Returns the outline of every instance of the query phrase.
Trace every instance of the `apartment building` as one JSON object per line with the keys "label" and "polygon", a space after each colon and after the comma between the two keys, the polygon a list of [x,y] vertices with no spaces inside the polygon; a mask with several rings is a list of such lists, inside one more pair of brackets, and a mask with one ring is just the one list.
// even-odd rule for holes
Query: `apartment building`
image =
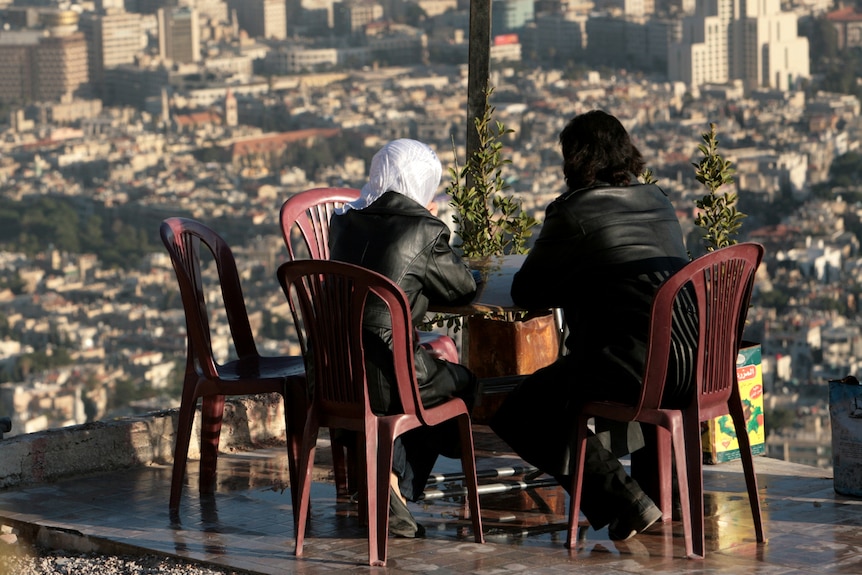
{"label": "apartment building", "polygon": [[694,15],[683,18],[681,40],[671,45],[667,72],[671,81],[682,81],[693,88],[708,83],[726,83],[736,79],[742,80],[747,90],[765,87],[786,90],[795,87],[799,80],[809,77],[808,39],[798,35],[796,14],[782,11],[780,0],[764,0],[760,2],[746,2],[742,0],[699,0]]}
{"label": "apartment building", "polygon": [[176,8],[160,8],[157,12],[159,47],[159,54],[162,58],[176,62],[186,63],[197,62],[201,60],[201,29],[198,10],[186,7],[178,7]]}
{"label": "apartment building", "polygon": [[237,20],[240,28],[246,31],[249,36],[270,39],[283,39],[287,38],[286,9],[286,0],[230,0],[228,4],[229,10],[236,13]]}
{"label": "apartment building", "polygon": [[110,8],[106,13],[86,12],[81,16],[79,27],[84,34],[87,44],[89,76],[91,84],[97,94],[104,95],[105,89],[105,71],[120,65],[132,63],[145,45],[145,39],[142,28],[140,15]]}
{"label": "apartment building", "polygon": [[342,36],[351,36],[362,35],[366,26],[375,21],[382,19],[384,14],[383,6],[376,2],[356,1],[351,1],[347,2],[338,2],[333,5],[333,20],[335,33]]}
{"label": "apartment building", "polygon": [[12,32],[0,32],[0,102],[11,103],[27,103],[33,101],[33,61],[35,57],[35,48],[39,43],[40,33],[33,31],[16,31]]}
{"label": "apartment building", "polygon": [[9,31],[0,33],[0,101],[21,104],[39,101],[58,101],[84,91],[88,83],[87,48],[83,34],[75,32],[56,36],[45,30],[26,30],[22,31]]}
{"label": "apartment building", "polygon": [[88,85],[89,78],[86,41],[82,33],[78,32],[67,36],[55,37],[45,37],[40,40],[36,53],[35,62],[35,96],[38,101],[58,101],[65,98],[69,98]]}

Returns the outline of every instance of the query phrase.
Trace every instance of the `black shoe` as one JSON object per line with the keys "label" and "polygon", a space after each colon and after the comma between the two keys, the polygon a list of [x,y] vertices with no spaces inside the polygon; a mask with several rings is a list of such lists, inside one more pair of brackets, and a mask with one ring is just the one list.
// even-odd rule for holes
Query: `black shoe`
{"label": "black shoe", "polygon": [[392,488],[390,488],[389,519],[389,533],[393,535],[405,538],[411,538],[422,537],[425,533],[425,529],[416,522],[406,505]]}
{"label": "black shoe", "polygon": [[608,527],[608,531],[610,539],[616,541],[625,541],[647,529],[663,516],[660,510],[645,494],[632,505],[630,510],[613,521]]}

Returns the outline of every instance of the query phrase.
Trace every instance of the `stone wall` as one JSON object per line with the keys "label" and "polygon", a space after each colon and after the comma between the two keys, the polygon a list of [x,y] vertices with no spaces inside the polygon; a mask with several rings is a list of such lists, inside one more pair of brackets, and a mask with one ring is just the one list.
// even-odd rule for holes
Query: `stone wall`
{"label": "stone wall", "polygon": [[[178,410],[169,410],[145,415],[91,423],[8,437],[0,441],[0,488],[22,487],[90,473],[107,471],[135,466],[172,463]],[[285,443],[285,422],[281,396],[273,394],[230,398],[226,403],[220,439],[220,451],[227,452],[252,449],[256,446]],[[198,410],[189,451],[189,459],[199,458],[200,419]]]}

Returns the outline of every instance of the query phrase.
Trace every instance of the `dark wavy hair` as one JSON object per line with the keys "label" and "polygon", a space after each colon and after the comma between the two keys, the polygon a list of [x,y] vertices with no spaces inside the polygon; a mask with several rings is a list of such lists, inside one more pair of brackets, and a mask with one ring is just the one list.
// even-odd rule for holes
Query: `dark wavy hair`
{"label": "dark wavy hair", "polygon": [[631,141],[630,136],[617,118],[600,110],[593,110],[573,117],[559,135],[563,159],[563,170],[568,190],[574,190],[592,186],[598,181],[618,186],[628,185],[632,177],[641,174],[645,167],[645,163],[639,151]]}

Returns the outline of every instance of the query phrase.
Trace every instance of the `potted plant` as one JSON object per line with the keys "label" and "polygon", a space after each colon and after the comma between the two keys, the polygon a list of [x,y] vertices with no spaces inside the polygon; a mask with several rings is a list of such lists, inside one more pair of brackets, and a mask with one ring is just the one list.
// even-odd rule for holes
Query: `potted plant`
{"label": "potted plant", "polygon": [[490,88],[485,92],[485,103],[483,115],[474,119],[474,126],[478,136],[478,147],[460,168],[455,154],[455,166],[449,168],[450,182],[447,187],[447,192],[451,199],[450,203],[455,210],[454,220],[461,243],[460,248],[466,258],[477,258],[498,255],[527,253],[526,242],[532,233],[530,229],[538,223],[535,219],[522,210],[520,202],[507,193],[510,187],[502,175],[502,169],[512,161],[503,157],[503,139],[514,131],[492,117],[496,109],[488,103],[494,89]]}
{"label": "potted plant", "polygon": [[715,123],[710,123],[708,132],[702,134],[703,143],[697,145],[702,157],[700,161],[692,164],[695,168],[696,179],[707,188],[708,193],[696,201],[696,206],[700,211],[695,220],[695,224],[703,230],[702,238],[707,252],[738,243],[734,237],[739,233],[742,218],[747,217],[736,208],[738,197],[734,192],[724,191],[719,194],[719,189],[726,184],[732,184],[735,171],[730,161],[722,158],[718,152],[718,142]]}
{"label": "potted plant", "polygon": [[[707,252],[738,243],[735,237],[740,231],[742,219],[747,217],[737,209],[738,194],[727,191],[718,191],[726,184],[732,184],[735,171],[730,161],[722,158],[718,151],[718,142],[715,124],[710,123],[708,132],[702,134],[703,142],[697,147],[702,156],[699,162],[693,163],[697,180],[707,188],[707,193],[695,202],[699,212],[694,222],[702,231],[702,241]],[[742,341],[737,363],[737,376],[740,395],[746,414],[746,430],[750,435],[752,454],[764,454],[765,444],[761,347],[758,342]],[[715,463],[739,458],[739,449],[735,429],[728,414],[707,422],[703,425],[702,440],[705,463]]]}
{"label": "potted plant", "polygon": [[[449,170],[451,180],[446,189],[455,212],[453,219],[463,255],[470,260],[528,252],[527,241],[538,221],[522,209],[521,203],[509,193],[510,187],[503,176],[503,168],[512,162],[503,155],[503,139],[514,131],[494,119],[495,108],[488,103],[494,89],[485,90],[485,103],[482,116],[473,119],[478,136],[478,149],[472,152],[461,167],[457,162]],[[559,347],[557,331],[552,313],[548,311],[540,314],[521,312],[498,315],[489,314],[469,316],[466,320],[467,329],[466,360],[471,369],[481,378],[527,374],[547,365],[556,359]]]}

